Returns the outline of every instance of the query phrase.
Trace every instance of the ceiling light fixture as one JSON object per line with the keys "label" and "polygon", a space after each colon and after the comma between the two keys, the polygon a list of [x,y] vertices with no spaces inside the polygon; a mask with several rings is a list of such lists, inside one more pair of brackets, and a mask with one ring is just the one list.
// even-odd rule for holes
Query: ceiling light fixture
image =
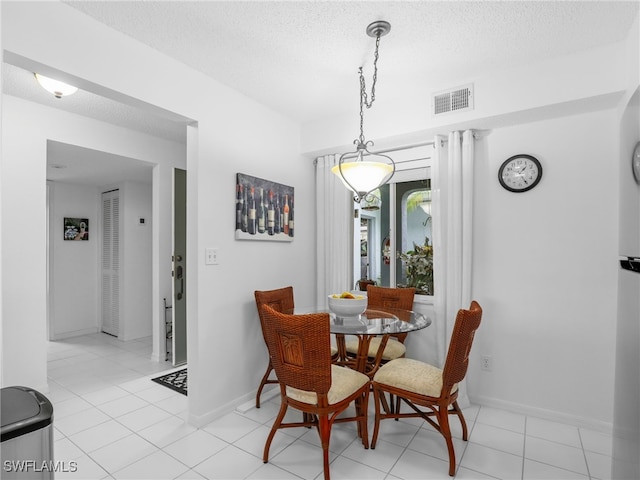
{"label": "ceiling light fixture", "polygon": [[338,164],[332,168],[332,172],[340,177],[344,185],[354,193],[354,202],[361,202],[370,193],[388,182],[395,172],[395,164],[389,156],[368,151],[368,146],[373,146],[373,142],[365,140],[363,129],[364,116],[363,105],[370,109],[375,100],[375,89],[377,78],[377,66],[380,38],[390,32],[391,26],[387,21],[378,21],[370,24],[366,30],[368,36],[376,38],[376,42],[374,58],[374,69],[370,100],[368,100],[363,73],[363,67],[359,67],[360,87],[360,137],[353,142],[356,146],[356,151],[342,154]]}
{"label": "ceiling light fixture", "polygon": [[57,98],[74,94],[78,89],[78,88],[67,84],[60,81],[49,78],[35,72],[34,75],[39,84],[46,90],[51,93]]}

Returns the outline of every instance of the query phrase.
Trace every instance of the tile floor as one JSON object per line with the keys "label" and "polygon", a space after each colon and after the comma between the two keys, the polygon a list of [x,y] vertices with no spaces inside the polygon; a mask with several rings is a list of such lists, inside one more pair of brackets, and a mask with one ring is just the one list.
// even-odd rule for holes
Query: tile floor
{"label": "tile floor", "polygon": [[[165,363],[159,364],[148,360],[151,350],[150,339],[123,343],[103,333],[49,343],[49,369],[50,391],[47,395],[54,405],[55,458],[67,472],[57,472],[56,479],[322,479],[321,455],[315,430],[293,429],[279,432],[273,441],[269,464],[262,463],[262,449],[279,404],[278,397],[265,401],[261,409],[237,410],[199,429],[185,423],[186,397],[149,380],[161,372],[173,370]],[[471,434],[467,443],[459,439],[460,429],[456,430],[455,446],[459,462],[456,479],[530,479],[577,480],[610,478],[611,437],[598,432],[486,407],[471,406],[464,412]],[[440,436],[423,422],[387,421],[382,424],[381,437],[375,450],[364,450],[356,437],[353,424],[339,424],[334,427],[331,444],[331,474],[333,479],[449,479],[446,448]]]}

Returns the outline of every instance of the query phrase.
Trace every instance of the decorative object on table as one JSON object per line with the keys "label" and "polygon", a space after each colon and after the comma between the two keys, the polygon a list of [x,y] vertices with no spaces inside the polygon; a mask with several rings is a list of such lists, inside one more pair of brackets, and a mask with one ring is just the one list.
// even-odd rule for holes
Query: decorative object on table
{"label": "decorative object on table", "polygon": [[188,386],[187,377],[187,368],[183,368],[183,369],[176,371],[151,379],[152,381],[169,388],[182,394],[187,395]]}
{"label": "decorative object on table", "polygon": [[632,157],[632,169],[634,177],[636,183],[640,185],[640,140],[636,145],[633,152]]}
{"label": "decorative object on table", "polygon": [[350,292],[344,292],[341,294],[328,295],[328,305],[330,310],[338,316],[347,317],[357,316],[363,313],[367,308],[368,299],[366,295],[354,294]]}
{"label": "decorative object on table", "polygon": [[370,100],[366,90],[363,67],[359,67],[360,90],[360,135],[354,142],[357,149],[353,152],[348,152],[341,155],[338,164],[332,168],[332,172],[340,177],[345,186],[354,192],[354,201],[358,203],[366,199],[369,194],[389,181],[395,172],[395,163],[390,157],[381,153],[369,152],[368,147],[373,146],[373,142],[365,140],[363,128],[364,118],[363,105],[370,109],[375,100],[375,90],[377,79],[377,66],[380,38],[390,32],[391,25],[385,21],[377,21],[369,25],[366,30],[367,35],[376,39],[374,59],[373,65],[374,69]]}
{"label": "decorative object on table", "polygon": [[[392,360],[381,367],[373,377],[372,385],[375,405],[375,422],[371,446],[372,450],[376,446],[381,419],[422,418],[444,436],[449,457],[449,475],[454,477],[456,464],[455,453],[448,415],[457,415],[462,427],[462,440],[467,441],[468,431],[462,410],[458,404],[458,384],[464,380],[468,368],[469,356],[475,333],[481,323],[482,309],[476,301],[472,301],[468,310],[460,309],[457,313],[448,351],[443,369],[420,361],[408,358],[400,358]],[[390,409],[384,395],[397,398],[397,405]],[[401,413],[402,403],[412,408],[408,413]]]}
{"label": "decorative object on table", "polygon": [[398,284],[398,287],[414,287],[417,294],[433,295],[434,282],[433,281],[433,248],[429,243],[428,237],[424,245],[420,246],[414,243],[413,249],[404,253],[398,252],[397,256],[403,263],[405,267],[406,279],[406,283]]}
{"label": "decorative object on table", "polygon": [[294,188],[286,185],[240,173],[236,174],[236,200],[235,204],[236,214],[235,238],[241,240],[293,241],[294,235]]}
{"label": "decorative object on table", "polygon": [[[409,311],[413,310],[413,306],[415,294],[415,288],[398,288],[377,286],[373,285],[368,287],[367,291],[368,303],[367,308],[375,310],[378,309],[383,310],[386,308],[400,309]],[[372,339],[369,345],[368,356],[371,359],[375,359],[372,364],[384,363],[393,359],[405,356],[406,350],[404,343],[408,333],[396,333],[390,335],[394,338],[387,341],[381,352],[380,352],[382,337],[379,336]],[[359,345],[357,340],[351,339],[345,342],[345,349],[348,354],[352,356],[357,355]]]}
{"label": "decorative object on table", "polygon": [[508,191],[519,193],[525,192],[534,188],[541,181],[543,170],[541,164],[535,157],[525,154],[519,154],[511,157],[503,162],[498,171],[498,178],[501,185]]}
{"label": "decorative object on table", "polygon": [[64,217],[64,240],[89,240],[89,219],[85,218],[80,218]]}

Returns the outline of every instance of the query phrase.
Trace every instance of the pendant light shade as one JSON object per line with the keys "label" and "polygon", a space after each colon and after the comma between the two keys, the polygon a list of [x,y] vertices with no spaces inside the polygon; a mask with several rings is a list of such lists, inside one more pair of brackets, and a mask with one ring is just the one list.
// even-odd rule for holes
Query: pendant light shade
{"label": "pendant light shade", "polygon": [[363,107],[371,108],[375,99],[375,89],[377,78],[377,66],[380,37],[386,35],[390,30],[390,23],[383,21],[378,21],[369,25],[366,31],[368,36],[376,38],[376,45],[374,59],[374,73],[370,101],[365,88],[365,81],[362,67],[359,68],[360,86],[360,137],[353,142],[356,146],[356,151],[343,154],[340,158],[338,164],[332,168],[332,172],[341,178],[344,185],[354,193],[354,201],[359,203],[375,190],[389,181],[395,172],[395,164],[391,158],[380,153],[369,152],[368,147],[374,143],[365,140],[364,131],[364,118]]}
{"label": "pendant light shade", "polygon": [[51,93],[57,98],[74,94],[79,88],[66,84],[66,83],[43,76],[37,73],[34,73],[35,77],[40,85],[46,90]]}

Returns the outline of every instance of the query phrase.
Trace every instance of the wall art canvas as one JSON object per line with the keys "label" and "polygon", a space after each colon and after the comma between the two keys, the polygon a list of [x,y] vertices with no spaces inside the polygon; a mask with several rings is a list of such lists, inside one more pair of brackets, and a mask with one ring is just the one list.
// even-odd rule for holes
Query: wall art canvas
{"label": "wall art canvas", "polygon": [[64,217],[64,240],[89,240],[89,219],[85,218],[80,218]]}
{"label": "wall art canvas", "polygon": [[292,241],[294,237],[294,188],[286,185],[240,173],[236,175],[236,200],[235,205],[236,213],[235,238],[241,240]]}

